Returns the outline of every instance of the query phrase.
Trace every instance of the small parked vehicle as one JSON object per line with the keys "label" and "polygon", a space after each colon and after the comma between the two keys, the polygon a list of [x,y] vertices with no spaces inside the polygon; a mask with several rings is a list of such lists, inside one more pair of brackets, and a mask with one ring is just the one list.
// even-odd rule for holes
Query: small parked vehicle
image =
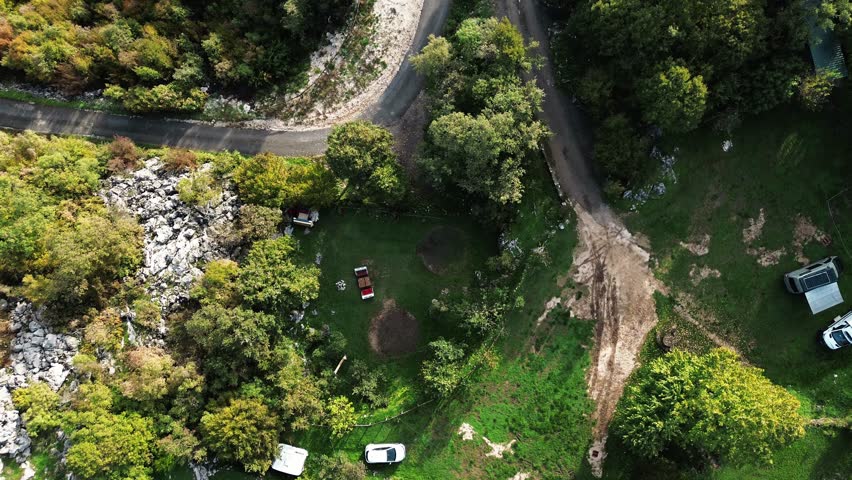
{"label": "small parked vehicle", "polygon": [[392,464],[401,462],[406,457],[406,450],[404,444],[368,444],[365,448],[365,459],[368,464]]}
{"label": "small parked vehicle", "polygon": [[369,276],[369,272],[366,266],[362,266],[354,269],[358,287],[362,300],[366,300],[374,297],[375,295],[372,282]]}
{"label": "small parked vehicle", "polygon": [[842,264],[837,256],[830,256],[822,259],[807,266],[786,274],[784,277],[784,284],[788,291],[795,294],[801,294],[836,282],[843,269]]}
{"label": "small parked vehicle", "polygon": [[834,350],[847,346],[852,345],[852,310],[844,315],[835,317],[834,322],[822,333],[822,340],[829,349]]}

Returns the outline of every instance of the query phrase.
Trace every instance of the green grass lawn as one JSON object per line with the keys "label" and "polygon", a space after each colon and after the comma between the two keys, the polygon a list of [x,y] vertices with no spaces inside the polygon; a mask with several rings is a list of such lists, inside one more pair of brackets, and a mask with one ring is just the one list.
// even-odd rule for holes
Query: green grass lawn
{"label": "green grass lawn", "polygon": [[[460,478],[508,478],[521,471],[535,472],[538,478],[563,478],[580,467],[590,436],[589,405],[584,378],[593,323],[569,318],[565,313],[554,311],[539,330],[533,328],[547,300],[561,292],[560,280],[570,268],[577,235],[570,220],[565,221],[544,164],[534,163],[524,202],[512,227],[503,236],[514,240],[525,253],[543,245],[546,256],[530,255],[520,276],[518,292],[524,299],[506,318],[507,335],[493,346],[500,359],[493,369],[479,373],[465,392],[442,401],[428,404],[394,421],[368,428],[360,428],[340,440],[331,440],[324,430],[316,430],[297,439],[313,453],[342,450],[354,459],[360,458],[365,443],[398,442],[406,443],[409,457],[401,465],[373,470],[373,477],[418,480]],[[389,225],[376,228],[374,239],[361,239],[364,219],[348,212],[344,217],[324,216],[318,229],[303,239],[304,256],[313,256],[317,248],[324,253],[320,317],[335,309],[334,318],[350,318],[356,321],[344,325],[329,320],[348,335],[352,352],[370,350],[364,338],[366,323],[379,307],[377,303],[362,303],[354,291],[338,292],[333,284],[341,278],[352,278],[350,263],[372,258],[377,276],[377,299],[390,295],[416,316],[425,318],[430,298],[448,285],[463,284],[479,257],[466,254],[457,273],[449,273],[438,281],[411,252],[421,237],[438,224],[464,228],[466,223],[437,222],[433,219],[408,220],[409,233]],[[501,443],[517,439],[514,452],[501,459],[484,456],[490,450],[480,435]],[[371,419],[381,418],[404,404],[410,393],[404,380],[394,379],[398,394],[389,410],[372,413]],[[416,356],[391,362],[400,378],[415,371],[420,359]],[[470,423],[478,433],[472,441],[462,441],[456,432],[462,423]],[[441,325],[424,326],[427,336],[441,333]],[[374,255],[376,242],[387,242],[382,256]],[[475,225],[470,238],[478,239],[482,229]],[[329,248],[333,234],[335,243],[346,248]],[[312,235],[326,228],[326,238]],[[386,273],[392,281],[383,279]]]}
{"label": "green grass lawn", "polygon": [[[421,331],[421,346],[443,333],[446,327],[430,322],[428,311],[432,299],[438,297],[443,289],[455,290],[467,287],[473,278],[474,271],[483,268],[485,260],[496,252],[495,233],[462,217],[434,217],[402,216],[394,218],[388,214],[374,213],[367,209],[342,212],[324,212],[317,227],[305,236],[302,229],[297,229],[294,235],[300,242],[302,253],[308,261],[313,261],[319,252],[322,256],[321,267],[322,271],[320,297],[316,309],[316,317],[310,307],[307,316],[309,322],[314,325],[325,323],[344,334],[348,342],[347,355],[350,360],[361,359],[368,362],[385,361],[372,353],[368,340],[368,332],[371,319],[382,309],[383,302],[391,300],[418,318]],[[434,229],[441,227],[454,229],[460,240],[452,253],[452,264],[443,274],[437,275],[429,271],[416,251],[419,243]],[[374,284],[375,298],[365,301],[361,300],[355,281],[353,268],[367,264]],[[344,291],[337,291],[336,282],[344,280],[347,286]],[[417,354],[410,358],[417,361]]]}
{"label": "green grass lawn", "polygon": [[[803,254],[812,260],[838,254],[848,266],[851,261],[829,216],[826,200],[852,183],[852,119],[848,114],[851,99],[846,91],[836,107],[821,113],[807,113],[788,107],[748,120],[732,135],[733,149],[725,154],[720,147],[724,136],[706,129],[682,138],[669,139],[668,152],[678,146],[676,170],[678,179],[661,198],[653,200],[626,217],[630,229],[649,236],[657,273],[675,293],[687,292],[705,312],[697,316],[710,330],[738,347],[750,363],[764,369],[771,381],[786,387],[803,401],[802,411],[807,417],[842,416],[852,411],[852,350],[829,352],[817,345],[817,335],[835,316],[849,311],[852,298],[852,277],[848,271],[838,281],[846,303],[813,317],[803,296],[788,294],[782,284],[783,273],[798,268],[793,243],[797,215],[808,217],[816,227],[831,235],[834,243],[827,248],[817,242],[806,243]],[[716,471],[697,474],[699,478],[849,478],[849,435],[831,437],[811,428],[807,436],[777,454],[774,468],[733,468],[726,466]],[[605,468],[607,478],[694,478],[686,472],[637,464],[614,441]],[[761,237],[750,246],[769,250],[786,249],[777,265],[762,267],[746,250],[742,231],[759,212],[763,208],[766,221]],[[687,349],[706,350],[712,344],[670,310],[670,300],[660,296],[661,325],[679,324]],[[710,234],[709,254],[698,257],[679,245]],[[721,278],[708,278],[695,285],[688,275],[693,266],[717,269]],[[841,219],[840,230],[852,232],[852,214]],[[659,353],[651,339],[643,355],[651,357]]]}

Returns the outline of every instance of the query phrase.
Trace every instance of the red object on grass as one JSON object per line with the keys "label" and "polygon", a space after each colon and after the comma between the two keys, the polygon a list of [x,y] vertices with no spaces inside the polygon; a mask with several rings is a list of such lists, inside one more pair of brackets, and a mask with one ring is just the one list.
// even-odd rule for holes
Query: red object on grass
{"label": "red object on grass", "polygon": [[362,289],[361,291],[362,295],[368,295],[373,294],[373,289],[368,287],[369,288]]}

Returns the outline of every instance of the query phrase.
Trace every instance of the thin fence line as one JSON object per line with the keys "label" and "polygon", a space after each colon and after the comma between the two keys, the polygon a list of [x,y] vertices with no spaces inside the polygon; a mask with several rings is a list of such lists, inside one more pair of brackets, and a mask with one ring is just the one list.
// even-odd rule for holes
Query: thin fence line
{"label": "thin fence line", "polygon": [[839,196],[844,194],[852,188],[852,187],[847,187],[828,199],[827,204],[828,211],[833,225],[836,230],[842,246],[847,255],[847,259],[848,258],[852,259],[852,254],[849,250],[847,246],[844,238],[842,232],[837,224],[834,214],[832,210],[831,205],[832,200]]}

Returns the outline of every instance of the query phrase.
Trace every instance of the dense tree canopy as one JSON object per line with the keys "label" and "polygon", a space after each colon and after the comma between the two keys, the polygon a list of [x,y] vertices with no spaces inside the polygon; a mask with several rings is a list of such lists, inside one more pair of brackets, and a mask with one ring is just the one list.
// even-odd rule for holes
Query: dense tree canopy
{"label": "dense tree canopy", "polygon": [[212,83],[222,87],[266,87],[293,80],[302,72],[306,58],[328,30],[340,25],[352,4],[351,0],[253,0],[249,1],[221,0],[202,2],[195,0],[150,0],[127,2],[100,1],[34,0],[29,2],[3,3],[0,18],[0,65],[24,74],[29,81],[53,85],[71,94],[109,84],[115,86],[107,91],[132,111],[172,110],[189,111],[202,109],[207,95],[201,87]]}
{"label": "dense tree canopy", "polygon": [[288,208],[301,205],[316,207],[330,205],[337,197],[337,182],[332,172],[324,165],[315,160],[304,158],[286,158],[267,153],[263,153],[243,161],[234,171],[234,180],[239,191],[240,196],[248,202],[272,208]]}
{"label": "dense tree canopy", "polygon": [[635,382],[628,387],[616,413],[615,429],[629,448],[646,457],[658,456],[669,448],[685,450],[689,453],[718,455],[729,461],[750,463],[770,460],[773,449],[804,435],[804,421],[798,412],[800,402],[784,389],[768,381],[759,369],[742,364],[736,354],[724,349],[718,349],[701,356],[676,350],[652,362],[638,371]]}
{"label": "dense tree canopy", "polygon": [[[742,115],[765,111],[791,99],[809,66],[802,55],[807,35],[804,4],[797,0],[770,2],[763,0],[577,0],[571,11],[566,26],[557,38],[554,49],[561,80],[598,122],[614,115],[625,115],[637,131],[648,125],[659,127],[664,134],[690,131],[710,116],[736,118]],[[635,177],[638,170],[616,177],[603,166],[609,181],[624,183],[626,177]]]}
{"label": "dense tree canopy", "polygon": [[369,203],[394,204],[402,198],[406,191],[406,181],[404,174],[393,150],[393,136],[387,129],[364,121],[355,121],[336,126],[328,137],[328,148],[326,154],[326,159],[331,169],[337,177],[346,181],[346,186],[343,195],[348,194],[350,198]]}
{"label": "dense tree canopy", "polygon": [[265,473],[269,468],[276,454],[277,440],[278,418],[266,405],[256,398],[237,398],[230,401],[227,406],[204,414],[201,423],[205,443],[224,460],[240,462],[248,472]]}
{"label": "dense tree canopy", "polygon": [[459,189],[471,198],[475,204],[484,204],[491,212],[519,202],[523,192],[522,178],[525,172],[526,155],[537,147],[539,141],[547,135],[547,128],[534,118],[541,105],[543,94],[532,82],[524,83],[519,75],[531,69],[536,60],[529,52],[535,45],[526,45],[521,35],[507,19],[477,19],[465,20],[451,38],[431,38],[429,44],[411,60],[418,72],[425,76],[433,119],[428,129],[426,147],[420,164],[432,183],[438,187]]}
{"label": "dense tree canopy", "polygon": [[769,6],[761,0],[690,0],[679,2],[620,0],[616,1],[587,1],[580,4],[571,23],[571,32],[580,36],[577,42],[590,50],[590,63],[602,65],[619,84],[629,89],[634,82],[662,71],[658,66],[670,57],[687,70],[692,78],[702,78],[707,87],[708,106],[715,110],[735,106],[746,112],[761,111],[773,106],[760,99],[767,84],[785,82],[788,87],[794,85],[798,74],[806,68],[799,55],[805,39],[803,10],[798,2]]}

